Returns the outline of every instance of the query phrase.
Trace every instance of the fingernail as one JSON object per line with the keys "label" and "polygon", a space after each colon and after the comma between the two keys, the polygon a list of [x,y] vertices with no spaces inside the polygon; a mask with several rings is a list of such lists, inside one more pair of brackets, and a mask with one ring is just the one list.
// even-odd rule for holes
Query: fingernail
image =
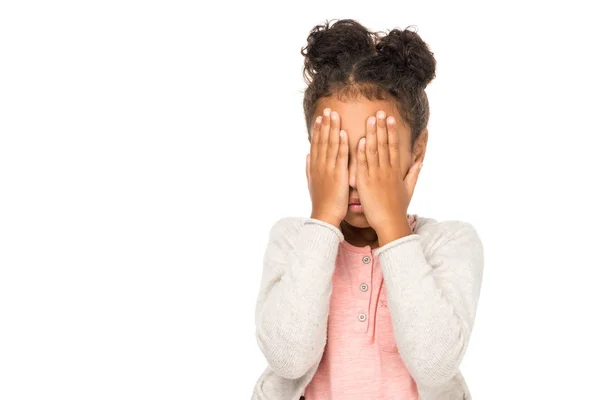
{"label": "fingernail", "polygon": [[381,111],[378,111],[377,113],[377,117],[381,119],[385,118],[385,112]]}
{"label": "fingernail", "polygon": [[324,115],[327,116],[329,116],[331,111],[329,108],[326,108],[324,111]]}
{"label": "fingernail", "polygon": [[331,118],[332,120],[336,120],[337,118],[337,113],[333,112],[331,114]]}
{"label": "fingernail", "polygon": [[390,116],[391,117],[388,117],[387,121],[389,124],[393,124],[395,121],[394,117]]}
{"label": "fingernail", "polygon": [[316,121],[317,123],[321,123],[322,119],[322,116],[318,116],[316,119]]}
{"label": "fingernail", "polygon": [[376,121],[375,117],[369,117],[368,122],[370,125],[374,125]]}

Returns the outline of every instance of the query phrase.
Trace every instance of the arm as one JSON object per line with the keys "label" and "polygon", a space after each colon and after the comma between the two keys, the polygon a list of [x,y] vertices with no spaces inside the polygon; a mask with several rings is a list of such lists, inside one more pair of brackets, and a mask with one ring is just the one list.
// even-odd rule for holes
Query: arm
{"label": "arm", "polygon": [[386,244],[374,252],[379,257],[388,297],[388,302],[394,328],[394,336],[401,356],[406,366],[419,386],[436,386],[451,379],[457,372],[467,347],[475,316],[480,290],[483,268],[483,251],[481,242],[475,230],[469,223],[444,223],[449,229],[437,239],[426,255],[420,241],[420,235],[412,234],[397,239]]}
{"label": "arm", "polygon": [[332,278],[339,246],[344,237],[341,231],[331,224],[315,219],[292,218],[279,219],[271,229],[268,243],[264,258],[262,280],[256,308],[256,333],[258,344],[270,367],[280,376],[290,379],[296,379],[305,374],[321,357],[326,343],[327,326],[332,285]]}

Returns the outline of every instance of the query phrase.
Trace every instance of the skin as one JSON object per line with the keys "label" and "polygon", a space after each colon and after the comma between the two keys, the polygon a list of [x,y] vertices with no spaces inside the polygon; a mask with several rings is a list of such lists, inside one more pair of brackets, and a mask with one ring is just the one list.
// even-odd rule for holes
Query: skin
{"label": "skin", "polygon": [[[423,131],[411,150],[410,141],[410,131],[393,103],[385,100],[372,101],[362,97],[344,102],[336,97],[328,97],[319,99],[314,115],[311,136],[311,151],[307,158],[307,177],[313,203],[312,218],[317,218],[339,227],[348,243],[361,247],[367,245],[376,248],[413,233],[406,219],[407,210],[414,191],[425,154],[428,136],[427,130]],[[351,196],[359,198],[363,208],[362,212],[349,211],[348,200]]]}

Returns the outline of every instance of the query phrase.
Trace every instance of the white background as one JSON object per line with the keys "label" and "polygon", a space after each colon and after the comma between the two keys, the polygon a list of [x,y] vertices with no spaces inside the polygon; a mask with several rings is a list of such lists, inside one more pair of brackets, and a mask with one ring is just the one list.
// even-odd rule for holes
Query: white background
{"label": "white background", "polygon": [[410,211],[437,219],[462,219],[475,225],[484,243],[486,262],[481,297],[472,338],[462,369],[475,400],[598,398],[600,286],[598,185],[599,31],[592,2],[439,2],[395,1],[350,3],[345,1],[260,2],[130,1],[3,1],[0,7],[0,399],[32,399],[250,399],[253,386],[266,364],[254,337],[254,310],[268,230],[279,217],[311,214],[303,164],[309,147],[302,112],[302,47],[311,28],[329,18],[355,18],[374,31],[414,25],[438,60],[437,77],[427,89],[431,107],[429,148]]}

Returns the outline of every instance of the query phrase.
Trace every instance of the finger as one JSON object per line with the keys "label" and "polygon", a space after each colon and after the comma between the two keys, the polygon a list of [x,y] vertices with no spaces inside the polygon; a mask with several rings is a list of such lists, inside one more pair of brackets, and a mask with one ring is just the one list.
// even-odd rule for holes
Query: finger
{"label": "finger", "polygon": [[386,119],[386,115],[384,111],[378,111],[377,114],[376,130],[377,134],[378,150],[378,160],[380,166],[389,166],[390,162],[388,144],[388,136]]}
{"label": "finger", "polygon": [[316,161],[317,161],[316,168],[323,168],[326,166],[328,146],[329,146],[330,122],[331,111],[328,107],[323,111],[323,116],[321,124],[319,140],[317,145],[318,147],[318,155]]}
{"label": "finger", "polygon": [[340,135],[340,120],[339,115],[336,111],[332,111],[330,117],[330,123],[329,142],[327,152],[327,160],[326,162],[327,166],[333,169],[335,168],[337,161],[339,147]]}
{"label": "finger", "polygon": [[[349,185],[356,188],[357,172],[358,168],[357,161],[357,156],[351,158],[348,154],[348,159],[349,163],[348,167],[349,173]],[[352,147],[351,146],[350,141],[348,136],[348,148]]]}
{"label": "finger", "polygon": [[388,144],[390,165],[395,168],[400,168],[400,149],[399,136],[397,130],[396,120],[392,115],[387,118]]}
{"label": "finger", "polygon": [[376,118],[372,116],[367,119],[366,149],[365,151],[366,155],[366,160],[368,164],[370,169],[376,168],[379,164],[378,155],[377,134],[376,125]]}
{"label": "finger", "polygon": [[348,158],[349,154],[348,135],[344,130],[340,130],[340,138],[338,154],[336,164],[336,168],[341,171],[348,170]]}
{"label": "finger", "polygon": [[369,172],[369,168],[370,166],[367,161],[366,152],[366,138],[361,138],[358,144],[357,159],[356,164],[357,162],[357,177],[368,176]]}
{"label": "finger", "polygon": [[405,187],[408,195],[409,201],[412,197],[423,163],[421,162],[415,162],[411,167],[408,172],[404,180]]}
{"label": "finger", "polygon": [[313,165],[317,164],[316,160],[318,155],[318,143],[320,139],[320,131],[322,120],[322,116],[318,116],[315,121],[313,125],[313,130],[311,140],[310,153],[310,157]]}

